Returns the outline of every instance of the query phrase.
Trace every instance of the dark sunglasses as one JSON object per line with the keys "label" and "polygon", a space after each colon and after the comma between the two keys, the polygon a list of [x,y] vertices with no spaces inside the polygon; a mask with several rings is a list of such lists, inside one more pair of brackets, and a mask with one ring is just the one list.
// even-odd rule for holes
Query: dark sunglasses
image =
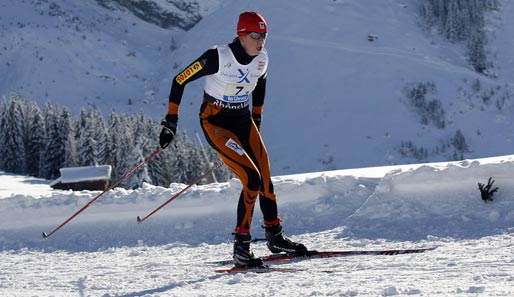
{"label": "dark sunglasses", "polygon": [[249,35],[251,38],[255,40],[266,39],[267,35],[267,33],[265,32],[261,33],[257,32],[250,32]]}

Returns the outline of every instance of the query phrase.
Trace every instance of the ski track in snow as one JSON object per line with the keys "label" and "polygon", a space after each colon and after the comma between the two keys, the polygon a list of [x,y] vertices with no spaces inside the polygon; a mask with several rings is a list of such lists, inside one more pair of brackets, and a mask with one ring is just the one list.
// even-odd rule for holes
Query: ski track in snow
{"label": "ski track in snow", "polygon": [[[293,44],[298,44],[311,47],[314,49],[323,48],[334,49],[360,55],[367,55],[371,57],[377,56],[379,58],[384,56],[394,58],[404,62],[407,61],[411,62],[413,65],[420,64],[427,66],[431,66],[435,69],[441,71],[448,71],[475,78],[480,78],[491,83],[496,83],[494,79],[486,77],[477,73],[470,72],[468,67],[466,65],[458,66],[449,62],[439,59],[435,59],[421,52],[416,52],[416,48],[409,50],[404,50],[392,47],[383,46],[370,48],[369,46],[359,46],[345,45],[340,43],[300,38],[293,38],[284,36],[280,36],[281,40],[286,40]],[[514,86],[514,83],[506,82],[507,85]]]}
{"label": "ski track in snow", "polygon": [[[512,293],[514,263],[512,259],[513,235],[504,235],[472,241],[437,240],[416,243],[419,245],[440,245],[435,251],[422,254],[391,256],[360,256],[330,259],[320,259],[281,265],[281,267],[292,267],[307,270],[293,273],[244,274],[226,275],[213,273],[214,267],[203,264],[209,260],[229,257],[227,251],[231,248],[230,244],[204,245],[194,248],[186,245],[172,244],[155,247],[114,248],[90,253],[70,253],[62,251],[49,253],[26,250],[1,252],[0,279],[3,283],[0,292],[5,296],[187,296],[307,296],[311,295],[336,296],[387,296],[400,295],[435,296],[467,296],[473,294],[508,296]],[[381,248],[385,244],[405,247],[409,243],[366,242],[351,240],[344,244],[367,248]],[[315,245],[320,248],[330,248],[339,242],[329,231],[318,235],[324,243]],[[312,244],[314,238],[311,234],[294,238]],[[256,252],[265,253],[262,245],[256,247]]]}
{"label": "ski track in snow", "polygon": [[[514,292],[514,182],[514,156],[446,163],[336,171],[274,177],[286,234],[315,250],[369,250],[426,247],[438,247],[432,252],[391,256],[352,256],[274,264],[278,267],[304,269],[293,273],[275,273],[217,274],[213,271],[218,267],[206,263],[231,258],[231,234],[240,184],[235,179],[227,183],[196,186],[141,225],[136,222],[136,216],[148,213],[186,185],[173,184],[168,188],[149,186],[135,190],[113,189],[46,241],[42,239],[41,232],[53,229],[99,193],[86,191],[80,192],[44,190],[44,181],[0,173],[2,184],[0,204],[0,296],[318,296],[513,296]],[[491,175],[499,189],[492,203],[483,203],[476,182],[486,182]],[[257,207],[252,232],[254,238],[264,237],[260,226],[261,215]],[[270,254],[263,242],[252,244],[255,255]],[[21,195],[16,192],[21,184],[24,190]]]}

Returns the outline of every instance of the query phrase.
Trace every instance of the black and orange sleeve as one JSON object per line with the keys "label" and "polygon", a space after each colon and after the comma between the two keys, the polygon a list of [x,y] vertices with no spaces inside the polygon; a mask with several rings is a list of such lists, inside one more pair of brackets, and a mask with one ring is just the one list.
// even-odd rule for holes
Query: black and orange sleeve
{"label": "black and orange sleeve", "polygon": [[184,90],[187,84],[203,76],[213,74],[217,72],[219,67],[219,59],[217,49],[210,49],[205,52],[197,59],[189,65],[174,77],[171,88],[169,97],[168,110],[167,114],[172,115],[178,115],[180,103],[182,99]]}

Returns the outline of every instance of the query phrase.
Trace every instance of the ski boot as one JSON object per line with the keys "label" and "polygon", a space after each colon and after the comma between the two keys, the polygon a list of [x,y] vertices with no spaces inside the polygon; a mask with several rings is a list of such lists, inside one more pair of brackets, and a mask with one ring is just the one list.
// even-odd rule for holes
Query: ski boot
{"label": "ski boot", "polygon": [[266,233],[267,245],[269,249],[272,253],[279,253],[284,252],[288,254],[302,255],[306,255],[308,252],[307,248],[301,243],[297,243],[284,236],[281,224],[277,222],[277,224],[270,226],[265,226]]}
{"label": "ski boot", "polygon": [[262,259],[254,256],[253,252],[250,251],[251,236],[247,233],[236,233],[234,236],[233,262],[236,267],[256,267],[263,266],[263,262]]}

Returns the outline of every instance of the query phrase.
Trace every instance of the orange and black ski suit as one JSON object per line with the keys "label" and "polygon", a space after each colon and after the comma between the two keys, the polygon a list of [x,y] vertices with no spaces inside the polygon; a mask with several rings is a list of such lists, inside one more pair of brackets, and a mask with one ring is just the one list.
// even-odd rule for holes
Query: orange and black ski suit
{"label": "orange and black ski suit", "polygon": [[[264,225],[273,225],[279,222],[276,197],[271,179],[269,159],[267,151],[262,139],[258,128],[252,118],[261,116],[265,96],[266,78],[266,72],[258,80],[252,95],[252,111],[250,111],[249,104],[243,108],[235,109],[227,108],[214,103],[217,99],[205,92],[203,102],[201,106],[200,117],[201,126],[207,140],[224,162],[239,179],[243,186],[238,203],[236,233],[249,233],[253,215],[254,206],[258,196],[260,206],[264,219]],[[203,76],[215,74],[220,66],[218,52],[216,48],[208,50],[175,77],[170,92],[168,114],[178,116],[179,106],[183,93],[186,84]],[[247,55],[237,38],[228,46],[239,64],[245,65],[251,62],[253,58]]]}

